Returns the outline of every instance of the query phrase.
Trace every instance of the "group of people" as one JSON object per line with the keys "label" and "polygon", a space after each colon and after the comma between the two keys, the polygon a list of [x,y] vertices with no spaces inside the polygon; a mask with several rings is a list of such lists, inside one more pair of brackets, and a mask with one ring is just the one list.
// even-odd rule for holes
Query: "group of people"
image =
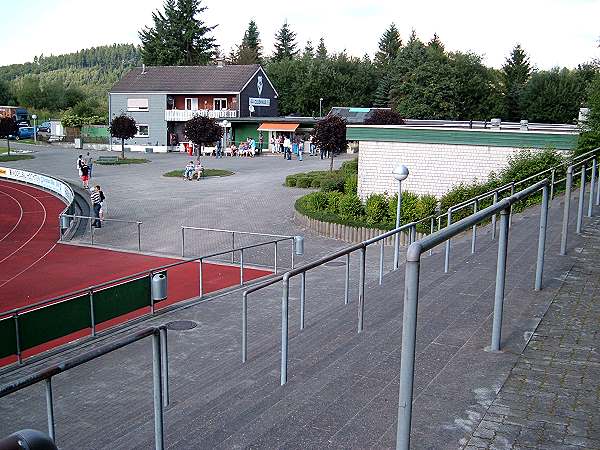
{"label": "group of people", "polygon": [[189,181],[193,181],[195,175],[196,179],[197,177],[197,181],[200,181],[201,177],[202,177],[204,172],[204,168],[201,163],[199,158],[194,162],[193,160],[189,162],[186,166],[184,170],[184,179]]}
{"label": "group of people", "polygon": [[78,156],[77,165],[78,173],[83,185],[83,188],[90,191],[90,198],[92,203],[95,219],[91,225],[96,228],[101,228],[106,211],[105,202],[105,196],[99,185],[95,185],[91,190],[89,186],[89,180],[91,179],[93,167],[93,159],[88,151],[86,156],[80,155]]}
{"label": "group of people", "polygon": [[[300,135],[289,136],[279,135],[271,137],[270,144],[272,153],[281,153],[285,159],[290,160],[292,159],[292,154],[297,155],[297,159],[302,162],[303,156],[306,144],[308,144],[310,156],[317,156],[315,144],[312,135],[308,139],[304,136]],[[324,159],[324,152],[321,151],[321,159]]]}

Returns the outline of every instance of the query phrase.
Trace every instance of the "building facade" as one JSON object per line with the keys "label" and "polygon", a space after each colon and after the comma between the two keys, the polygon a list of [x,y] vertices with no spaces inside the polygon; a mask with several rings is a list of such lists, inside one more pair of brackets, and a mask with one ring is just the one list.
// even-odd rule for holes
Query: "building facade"
{"label": "building facade", "polygon": [[210,66],[154,66],[131,69],[109,92],[109,114],[111,118],[124,113],[134,118],[138,126],[138,134],[127,142],[127,147],[133,151],[166,152],[177,148],[176,144],[187,141],[184,131],[185,122],[198,114],[218,119],[226,129],[226,135],[230,135],[231,119],[237,119],[236,123],[246,117],[253,118],[278,116],[278,93],[260,65],[219,65]]}

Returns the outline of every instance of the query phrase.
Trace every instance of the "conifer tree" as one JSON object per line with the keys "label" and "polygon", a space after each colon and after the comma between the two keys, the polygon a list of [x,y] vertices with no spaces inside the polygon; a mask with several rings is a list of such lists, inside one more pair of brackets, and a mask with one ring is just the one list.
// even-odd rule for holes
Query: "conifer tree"
{"label": "conifer tree", "polygon": [[311,59],[314,57],[314,49],[312,43],[312,41],[308,40],[306,43],[304,50],[303,57]]}
{"label": "conifer tree", "polygon": [[506,60],[502,68],[504,79],[504,90],[506,106],[507,119],[513,121],[517,121],[521,119],[521,98],[523,89],[532,74],[532,67],[529,61],[529,57],[525,51],[518,43],[512,50],[510,55]]}
{"label": "conifer tree", "polygon": [[295,42],[296,34],[291,29],[286,20],[275,36],[275,52],[272,60],[279,61],[286,59],[291,59],[297,55],[298,51],[296,48],[298,44]]}
{"label": "conifer tree", "polygon": [[379,41],[379,49],[375,56],[375,61],[377,65],[385,66],[395,59],[402,44],[401,38],[396,26],[393,22],[384,32]]}
{"label": "conifer tree", "polygon": [[242,40],[242,44],[238,48],[236,62],[238,64],[260,64],[262,60],[262,54],[261,56],[262,48],[260,41],[259,32],[255,21],[251,20]]}
{"label": "conifer tree", "polygon": [[324,38],[322,37],[321,37],[317,48],[316,57],[320,59],[324,59],[327,58],[327,49],[324,42]]}
{"label": "conifer tree", "polygon": [[443,43],[437,34],[435,32],[432,38],[429,42],[428,44],[429,48],[431,48],[435,50],[443,52],[444,50],[444,45]]}

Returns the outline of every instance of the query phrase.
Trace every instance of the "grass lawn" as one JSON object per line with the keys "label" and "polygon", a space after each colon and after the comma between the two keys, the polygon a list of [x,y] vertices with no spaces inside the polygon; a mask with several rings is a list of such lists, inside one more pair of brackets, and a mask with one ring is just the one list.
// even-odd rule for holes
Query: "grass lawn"
{"label": "grass lawn", "polygon": [[137,164],[141,164],[150,162],[150,160],[143,158],[127,158],[123,159],[119,158],[115,161],[117,162],[107,161],[102,161],[96,160],[95,159],[94,164],[105,165],[118,165]]}
{"label": "grass lawn", "polygon": [[19,141],[15,140],[15,142],[27,144],[31,144],[40,145],[44,143],[42,142],[38,139],[38,141],[36,142],[32,139],[20,139]]}
{"label": "grass lawn", "polygon": [[6,149],[0,149],[0,163],[4,162],[13,161],[25,160],[34,159],[34,155],[20,154],[15,154],[11,153],[10,155],[6,154]]}
{"label": "grass lawn", "polygon": [[[205,169],[203,178],[210,177],[214,177],[229,176],[234,174],[234,172],[222,169]],[[166,177],[171,177],[182,178],[184,171],[182,168],[181,170],[173,170],[169,172],[162,174]]]}

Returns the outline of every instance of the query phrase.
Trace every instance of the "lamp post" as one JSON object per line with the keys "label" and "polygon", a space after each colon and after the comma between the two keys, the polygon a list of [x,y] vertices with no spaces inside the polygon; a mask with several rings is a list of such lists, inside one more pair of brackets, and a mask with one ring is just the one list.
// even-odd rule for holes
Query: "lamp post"
{"label": "lamp post", "polygon": [[34,139],[34,143],[37,143],[37,133],[36,122],[37,116],[38,115],[34,114],[31,116],[33,120],[33,129],[34,127],[33,133]]}
{"label": "lamp post", "polygon": [[[392,172],[393,177],[398,181],[398,196],[396,216],[396,228],[400,228],[401,208],[401,194],[402,196],[401,185],[402,181],[408,177],[409,173],[409,169],[404,165],[400,164],[401,165],[396,166]],[[399,246],[400,244],[399,233],[395,233],[395,242],[394,265],[394,270],[398,269],[399,265]]]}
{"label": "lamp post", "polygon": [[227,138],[228,132],[227,127],[229,126],[229,122],[227,120],[223,120],[221,123],[221,124],[224,129],[223,137],[222,140],[223,140],[222,147],[222,152],[224,152],[225,148],[227,145]]}
{"label": "lamp post", "polygon": [[322,104],[323,98],[320,98],[319,101],[319,117],[322,117]]}

